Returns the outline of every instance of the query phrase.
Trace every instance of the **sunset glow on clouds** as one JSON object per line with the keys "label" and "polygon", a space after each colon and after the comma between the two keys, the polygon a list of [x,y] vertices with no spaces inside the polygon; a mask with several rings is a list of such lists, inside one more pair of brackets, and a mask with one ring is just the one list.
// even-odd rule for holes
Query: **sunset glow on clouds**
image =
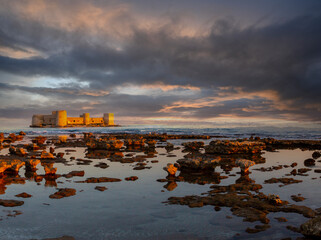
{"label": "sunset glow on clouds", "polygon": [[53,0],[16,1],[2,0],[0,11],[0,117],[3,123],[18,120],[29,121],[33,114],[50,112],[57,109],[66,109],[71,116],[87,111],[94,115],[99,115],[104,112],[114,112],[118,123],[142,123],[231,122],[244,121],[277,123],[281,122],[320,123],[321,109],[321,1],[241,1],[189,1],[101,1],[65,1]]}

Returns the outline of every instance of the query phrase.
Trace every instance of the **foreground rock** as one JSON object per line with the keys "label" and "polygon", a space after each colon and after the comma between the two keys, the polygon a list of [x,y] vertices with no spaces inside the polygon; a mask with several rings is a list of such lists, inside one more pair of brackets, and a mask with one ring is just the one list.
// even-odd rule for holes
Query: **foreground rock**
{"label": "foreground rock", "polygon": [[169,176],[175,176],[175,174],[177,170],[177,169],[173,164],[169,163],[168,163],[166,167],[162,168],[168,173]]}
{"label": "foreground rock", "polygon": [[76,190],[72,188],[63,188],[59,189],[56,193],[50,195],[49,198],[56,199],[60,199],[65,197],[69,197],[74,195],[76,194]]}
{"label": "foreground rock", "polygon": [[5,207],[14,207],[23,205],[24,203],[23,201],[13,200],[6,200],[0,199],[0,205],[4,206]]}
{"label": "foreground rock", "polygon": [[300,232],[304,235],[308,237],[312,237],[318,239],[316,238],[320,239],[321,237],[321,216],[314,217],[316,218],[311,219],[305,223],[300,226]]}
{"label": "foreground rock", "polygon": [[24,198],[29,198],[33,196],[27,193],[24,192],[16,195],[14,196]]}
{"label": "foreground rock", "polygon": [[94,183],[109,182],[119,182],[122,180],[117,178],[100,177],[99,178],[91,177],[93,178],[88,178],[84,181],[77,181],[77,183]]}
{"label": "foreground rock", "polygon": [[8,172],[15,174],[18,173],[20,168],[25,165],[25,162],[21,160],[17,159],[11,159],[7,158],[9,159],[0,159],[0,174],[4,173],[5,171]]}
{"label": "foreground rock", "polygon": [[260,154],[263,149],[265,148],[265,144],[261,142],[255,141],[241,141],[243,142],[238,141],[234,141],[224,140],[225,141],[218,140],[214,140],[216,141],[211,141],[209,145],[205,147],[205,152],[208,154]]}
{"label": "foreground rock", "polygon": [[236,160],[235,164],[241,168],[241,173],[244,174],[249,174],[249,167],[253,166],[254,164],[255,166],[255,162],[250,160],[244,159],[240,159]]}

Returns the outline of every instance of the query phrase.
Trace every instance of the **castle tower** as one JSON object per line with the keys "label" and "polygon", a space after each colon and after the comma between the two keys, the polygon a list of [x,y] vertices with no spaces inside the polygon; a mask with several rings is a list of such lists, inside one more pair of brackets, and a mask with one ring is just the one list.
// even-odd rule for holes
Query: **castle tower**
{"label": "castle tower", "polygon": [[106,125],[114,125],[114,114],[112,113],[104,113],[103,118],[105,126]]}
{"label": "castle tower", "polygon": [[44,116],[42,115],[33,115],[32,120],[32,125],[30,126],[39,127],[43,124],[44,118]]}
{"label": "castle tower", "polygon": [[85,125],[89,125],[90,123],[90,114],[88,113],[84,113],[82,114],[83,120]]}
{"label": "castle tower", "polygon": [[60,111],[56,111],[56,127],[63,127],[67,125],[67,111],[65,110],[58,110]]}

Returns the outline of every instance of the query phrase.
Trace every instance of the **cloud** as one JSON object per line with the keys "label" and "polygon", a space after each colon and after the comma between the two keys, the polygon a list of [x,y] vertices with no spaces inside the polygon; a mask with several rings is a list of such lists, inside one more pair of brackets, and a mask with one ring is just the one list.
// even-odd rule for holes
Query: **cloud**
{"label": "cloud", "polygon": [[[17,5],[5,0],[4,8],[0,12],[0,76],[8,74],[33,79],[48,77],[55,79],[75,79],[76,86],[60,85],[53,88],[49,86],[26,86],[25,80],[11,84],[9,80],[2,78],[1,91],[34,93],[57,102],[62,101],[75,108],[88,109],[94,113],[99,113],[101,107],[108,106],[122,116],[169,117],[187,117],[205,119],[224,116],[269,118],[320,121],[321,107],[321,31],[321,13],[317,11],[309,12],[298,11],[301,16],[293,14],[280,22],[275,18],[262,24],[247,24],[247,21],[237,22],[237,14],[231,18],[224,17],[214,18],[205,22],[198,22],[193,18],[194,24],[187,24],[191,15],[185,14],[174,14],[170,10],[164,14],[156,14],[151,10],[145,13],[139,10],[139,3],[110,1],[77,1],[76,5],[71,2],[53,1],[27,1]],[[102,104],[86,105],[87,101],[96,101]],[[6,106],[1,111],[7,113]]]}

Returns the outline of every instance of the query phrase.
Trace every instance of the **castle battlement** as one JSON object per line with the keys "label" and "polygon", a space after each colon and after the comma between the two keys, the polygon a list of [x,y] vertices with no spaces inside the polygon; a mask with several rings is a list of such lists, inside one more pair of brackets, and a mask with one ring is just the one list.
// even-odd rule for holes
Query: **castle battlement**
{"label": "castle battlement", "polygon": [[67,117],[67,111],[65,110],[56,110],[58,111],[53,111],[51,115],[33,115],[32,119],[32,123],[30,127],[79,127],[83,126],[96,127],[103,127],[118,126],[114,124],[114,114],[112,113],[104,113],[103,117],[99,118],[91,118],[89,113],[84,113],[78,117]]}

